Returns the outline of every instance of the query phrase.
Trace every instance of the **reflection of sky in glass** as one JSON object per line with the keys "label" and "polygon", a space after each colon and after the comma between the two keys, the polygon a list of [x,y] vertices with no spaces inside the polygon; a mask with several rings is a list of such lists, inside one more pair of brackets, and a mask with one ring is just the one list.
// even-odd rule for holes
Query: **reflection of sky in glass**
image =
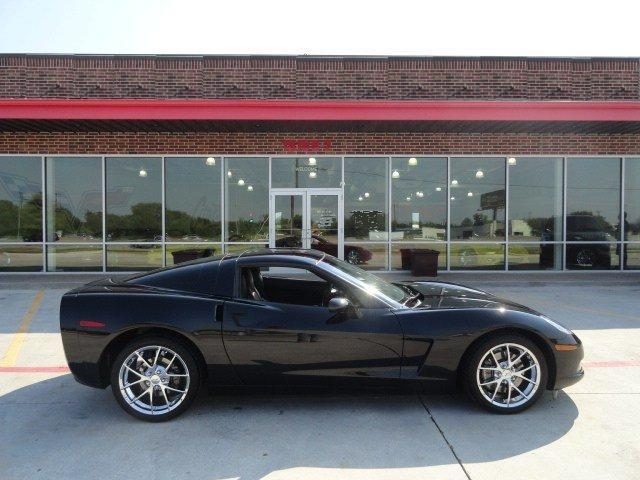
{"label": "reflection of sky in glass", "polygon": [[[353,210],[386,210],[387,176],[387,158],[345,158],[344,163],[345,189],[345,217]],[[369,192],[369,197],[364,195]],[[358,199],[362,196],[362,200]]]}
{"label": "reflection of sky in glass", "polygon": [[567,215],[576,212],[590,212],[594,215],[602,215],[612,227],[618,223],[619,208],[620,160],[612,158],[569,158],[567,168]]}
{"label": "reflection of sky in glass", "polygon": [[215,221],[220,221],[220,207],[221,161],[218,157],[215,165],[206,165],[206,157],[196,158],[166,158],[165,163],[166,199],[166,209],[179,211],[194,217],[200,217]]}
{"label": "reflection of sky in glass", "polygon": [[257,221],[261,222],[268,214],[268,158],[226,158],[225,182],[227,209],[227,221],[235,221],[241,219]]}
{"label": "reflection of sky in glass", "polygon": [[20,201],[20,196],[24,202],[33,197],[33,195],[41,193],[41,159],[38,157],[2,157],[0,164],[0,200],[7,200],[17,205]]}
{"label": "reflection of sky in glass", "polygon": [[560,216],[562,212],[562,158],[526,158],[518,157],[516,165],[509,165],[509,213],[510,219],[549,218],[553,216]]}
{"label": "reflection of sky in glass", "polygon": [[[145,157],[106,158],[106,192],[107,214],[126,215],[131,213],[131,206],[141,203],[161,203],[162,198],[161,187],[161,159]],[[146,172],[146,176],[139,175],[142,170]]]}

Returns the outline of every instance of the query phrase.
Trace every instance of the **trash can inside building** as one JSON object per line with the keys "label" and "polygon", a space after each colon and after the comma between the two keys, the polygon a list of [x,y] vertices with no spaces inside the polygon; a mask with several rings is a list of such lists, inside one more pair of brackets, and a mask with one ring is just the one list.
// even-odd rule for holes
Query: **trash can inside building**
{"label": "trash can inside building", "polygon": [[409,270],[412,268],[411,265],[411,256],[414,249],[405,248],[401,248],[400,250],[401,258],[401,269],[404,270]]}
{"label": "trash can inside building", "polygon": [[176,264],[183,263],[189,261],[211,256],[214,254],[215,250],[214,248],[207,248],[205,249],[194,249],[180,250],[172,252],[173,259],[173,263]]}
{"label": "trash can inside building", "polygon": [[413,276],[428,276],[433,277],[437,276],[437,272],[439,251],[427,249],[413,249],[411,253],[411,271]]}

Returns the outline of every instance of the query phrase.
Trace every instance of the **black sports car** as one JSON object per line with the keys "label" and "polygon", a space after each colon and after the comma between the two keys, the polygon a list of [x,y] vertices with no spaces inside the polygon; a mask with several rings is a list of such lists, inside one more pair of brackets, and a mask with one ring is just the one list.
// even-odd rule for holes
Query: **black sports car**
{"label": "black sports car", "polygon": [[219,386],[248,384],[334,387],[340,385],[412,385],[450,389],[462,386],[481,406],[498,413],[515,413],[533,405],[547,389],[561,389],[582,379],[583,346],[575,334],[536,311],[481,291],[449,283],[417,281],[393,284],[320,251],[272,249],[206,258],[120,280],[108,279],[94,282],[63,295],[60,312],[62,339],[70,369],[78,382],[102,389],[110,385],[123,410],[142,420],[163,421],[184,413],[205,381]]}

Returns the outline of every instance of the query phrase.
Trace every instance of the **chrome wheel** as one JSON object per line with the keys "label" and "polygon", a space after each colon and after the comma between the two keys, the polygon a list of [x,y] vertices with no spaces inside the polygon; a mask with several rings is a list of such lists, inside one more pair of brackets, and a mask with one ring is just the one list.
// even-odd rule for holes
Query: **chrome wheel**
{"label": "chrome wheel", "polygon": [[189,390],[190,382],[189,370],[184,360],[174,351],[166,347],[155,345],[151,345],[138,348],[125,358],[120,368],[118,376],[119,390],[125,402],[137,412],[147,415],[162,415],[176,409],[185,399]]}
{"label": "chrome wheel", "polygon": [[484,398],[494,406],[507,409],[518,407],[527,403],[533,398],[541,383],[541,369],[539,361],[533,353],[524,346],[514,343],[503,343],[493,347],[482,356],[477,368],[476,379],[477,387]]}
{"label": "chrome wheel", "polygon": [[581,249],[576,256],[576,263],[580,266],[590,266],[594,264],[593,253],[592,251],[585,249]]}
{"label": "chrome wheel", "polygon": [[360,263],[359,255],[357,251],[355,250],[350,250],[346,257],[346,261],[351,264],[356,265]]}

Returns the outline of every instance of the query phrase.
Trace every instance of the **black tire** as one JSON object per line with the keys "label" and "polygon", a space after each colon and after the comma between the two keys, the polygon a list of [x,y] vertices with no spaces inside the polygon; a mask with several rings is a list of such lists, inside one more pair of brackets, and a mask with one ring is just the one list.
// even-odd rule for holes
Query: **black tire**
{"label": "black tire", "polygon": [[[474,345],[468,355],[461,371],[463,385],[467,394],[483,408],[494,413],[505,414],[512,414],[520,412],[529,408],[537,402],[546,389],[548,374],[548,367],[544,354],[536,344],[528,338],[517,334],[499,334],[487,338]],[[504,375],[503,371],[494,373],[489,370],[495,362],[491,357],[482,367],[490,367],[479,372],[480,363],[495,348],[506,344],[512,345],[510,352],[513,361],[518,356],[514,352],[516,346],[522,347],[528,351],[520,362],[513,365],[520,365],[522,361],[524,369],[534,362],[528,361],[532,358],[536,360],[539,367],[527,370],[531,374],[523,373],[524,376],[536,376],[530,381],[526,381],[518,377]],[[497,403],[504,401],[501,405],[494,404],[490,399],[485,397],[487,391],[479,384],[485,382],[489,383],[494,382],[488,389],[496,385],[494,395],[501,394],[494,399]],[[535,389],[526,397],[519,394],[510,386],[512,381],[522,387],[522,391],[526,394],[529,387]],[[506,360],[506,348],[500,348],[496,353],[499,361]],[[510,398],[507,389],[515,393],[520,400],[509,405]],[[481,375],[493,375],[488,378],[481,379]]]}
{"label": "black tire", "polygon": [[[129,414],[138,419],[151,422],[162,422],[175,418],[187,410],[197,395],[200,385],[201,376],[198,364],[189,348],[181,342],[170,338],[159,336],[150,336],[136,339],[127,344],[117,355],[111,367],[110,380],[113,393],[120,406]],[[135,351],[154,346],[160,347],[169,355],[176,353],[178,358],[182,360],[179,364],[188,376],[179,375],[181,369],[177,369],[176,379],[169,380],[186,382],[187,387],[184,394],[179,396],[180,400],[177,405],[168,411],[160,413],[144,413],[131,406],[125,397],[128,392],[121,390],[120,375],[124,363]],[[146,388],[145,384],[151,387],[150,383],[143,382],[138,388]],[[182,386],[166,383],[168,389],[170,385],[179,388],[186,388]],[[172,370],[178,368],[171,363],[169,365]],[[178,390],[174,390],[169,393],[170,398]],[[142,376],[136,373],[133,378],[137,375],[142,380]],[[166,375],[171,378],[171,373]]]}

